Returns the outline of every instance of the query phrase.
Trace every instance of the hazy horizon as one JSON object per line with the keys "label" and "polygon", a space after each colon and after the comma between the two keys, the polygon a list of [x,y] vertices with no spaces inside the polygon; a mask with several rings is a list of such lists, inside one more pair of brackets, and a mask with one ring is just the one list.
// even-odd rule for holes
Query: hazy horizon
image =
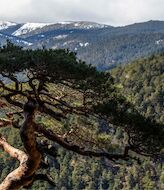
{"label": "hazy horizon", "polygon": [[31,22],[27,21],[23,22],[18,21],[6,20],[1,20],[0,18],[0,22],[10,22],[18,24],[29,23],[41,23],[54,24],[62,22],[64,23],[65,22],[93,22],[95,23],[107,25],[115,27],[120,27],[136,24],[143,23],[151,21],[155,21],[159,22],[157,21],[161,22],[160,21],[164,22],[164,20],[147,20],[140,22],[136,22],[123,25],[115,25],[103,23],[89,20],[68,20],[70,21],[66,20],[60,21],[50,22],[52,23],[48,22],[40,22],[42,21],[38,22]]}

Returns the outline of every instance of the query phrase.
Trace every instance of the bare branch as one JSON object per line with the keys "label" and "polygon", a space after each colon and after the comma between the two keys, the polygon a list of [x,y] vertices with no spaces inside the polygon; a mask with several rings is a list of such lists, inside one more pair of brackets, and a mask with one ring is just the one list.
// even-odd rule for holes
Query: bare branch
{"label": "bare branch", "polygon": [[40,180],[48,182],[49,184],[55,187],[56,185],[53,181],[52,177],[46,174],[36,174],[34,178],[34,180]]}
{"label": "bare branch", "polygon": [[[12,157],[17,159],[20,163],[19,167],[13,171],[9,174],[7,176],[4,180],[0,185],[0,190],[18,189],[19,189],[21,183],[25,184],[27,183],[28,185],[29,180],[28,180],[24,178],[23,180],[23,176],[25,175],[27,168],[27,162],[29,158],[27,154],[24,152],[20,150],[13,147],[9,144],[7,142],[2,136],[0,139],[0,147]],[[18,182],[17,184],[15,183]]]}
{"label": "bare branch", "polygon": [[8,126],[12,124],[12,120],[1,118],[0,119],[0,128],[3,127],[4,127]]}
{"label": "bare branch", "polygon": [[36,131],[41,134],[42,134],[47,138],[52,141],[55,142],[60,145],[64,148],[66,149],[74,152],[84,156],[95,157],[104,157],[109,159],[109,160],[128,159],[129,157],[128,153],[130,149],[130,147],[126,148],[125,152],[122,154],[110,154],[106,152],[101,152],[87,151],[82,148],[76,145],[68,143],[69,142],[64,141],[64,139],[58,136],[54,133],[51,131],[47,130],[43,127],[41,125],[37,125],[36,123],[35,127]]}

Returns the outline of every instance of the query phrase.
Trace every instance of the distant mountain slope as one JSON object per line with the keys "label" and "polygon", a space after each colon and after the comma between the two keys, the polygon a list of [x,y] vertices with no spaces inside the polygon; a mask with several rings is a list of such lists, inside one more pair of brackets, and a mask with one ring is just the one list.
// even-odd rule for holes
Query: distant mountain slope
{"label": "distant mountain slope", "polygon": [[43,28],[52,24],[40,23],[26,23],[22,25],[19,29],[12,33],[12,35],[17,36],[19,36],[27,34],[31,32],[32,31],[34,31],[38,29]]}
{"label": "distant mountain slope", "polygon": [[18,24],[12,22],[6,21],[0,21],[0,30],[3,30],[16,25]]}
{"label": "distant mountain slope", "polygon": [[159,55],[152,56],[146,59],[140,59],[134,62],[123,67],[121,66],[113,70],[112,69],[112,74],[115,78],[115,82],[117,83],[117,87],[119,87],[123,94],[125,94],[129,101],[133,102],[138,108],[140,112],[141,112],[146,116],[150,116],[155,119],[159,122],[164,123],[164,53],[163,53]]}
{"label": "distant mountain slope", "polygon": [[[53,24],[47,24],[46,27],[40,27],[39,29],[39,27],[34,30],[23,35],[20,35],[25,38],[27,37],[36,35],[41,33],[45,33],[50,31],[61,30],[78,29],[88,30],[93,29],[109,28],[113,28],[112,26],[104,25],[105,24],[100,24],[92,22],[86,22],[82,21],[76,22],[71,21],[69,22],[60,22]],[[36,25],[38,24],[37,22]],[[33,24],[35,24],[34,22]]]}
{"label": "distant mountain slope", "polygon": [[9,40],[13,43],[17,45],[27,47],[32,45],[33,44],[29,42],[24,39],[17,37],[7,34],[1,33],[0,31],[0,44],[2,44],[2,45],[6,43],[7,40]]}
{"label": "distant mountain slope", "polygon": [[[76,22],[69,21],[71,22],[45,23],[24,23],[20,24],[12,23],[8,22],[0,24],[0,33],[6,36],[4,38],[1,35],[0,42],[1,44],[5,43],[6,37],[9,36],[9,39],[17,37],[22,40],[26,42],[22,44],[22,42],[16,41],[17,44],[29,48],[41,48],[43,47],[56,49],[57,48],[62,48],[69,49],[73,51],[77,52],[78,57],[88,63],[95,65],[98,69],[105,70],[114,67],[119,64],[127,63],[138,58],[147,56],[153,54],[153,53],[164,52],[164,21],[151,21],[142,23],[138,23],[122,27],[114,27],[102,24],[91,22],[86,22],[82,21]],[[15,43],[15,40],[12,41]]]}

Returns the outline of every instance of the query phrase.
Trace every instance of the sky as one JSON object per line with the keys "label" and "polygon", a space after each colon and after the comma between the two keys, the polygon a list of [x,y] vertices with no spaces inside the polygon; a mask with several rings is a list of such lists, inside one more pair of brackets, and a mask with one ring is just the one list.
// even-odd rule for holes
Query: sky
{"label": "sky", "polygon": [[25,22],[43,22],[54,23],[60,21],[92,21],[116,26],[120,26],[134,23],[138,22],[142,22],[150,20],[164,20],[164,0],[0,0],[0,21],[11,21],[20,23]]}

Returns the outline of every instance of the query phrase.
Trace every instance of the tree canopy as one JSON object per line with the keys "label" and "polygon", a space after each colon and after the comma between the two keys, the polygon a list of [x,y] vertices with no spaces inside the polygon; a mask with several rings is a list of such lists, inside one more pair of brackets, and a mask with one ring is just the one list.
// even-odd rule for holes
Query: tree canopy
{"label": "tree canopy", "polygon": [[[0,70],[1,78],[0,83],[1,97],[0,106],[4,113],[4,117],[0,119],[0,127],[10,126],[18,129],[24,149],[24,151],[14,148],[1,135],[0,142],[0,146],[13,157],[20,161],[19,167],[9,174],[0,185],[0,189],[18,189],[21,187],[30,187],[35,180],[45,180],[54,185],[52,179],[46,175],[38,174],[38,170],[45,166],[44,159],[45,154],[49,154],[55,158],[57,156],[55,147],[49,144],[49,140],[68,150],[84,156],[97,157],[104,157],[113,161],[121,159],[126,160],[131,159],[135,159],[131,152],[147,156],[153,156],[162,154],[164,143],[164,133],[162,124],[158,123],[151,118],[145,117],[138,112],[131,103],[127,102],[126,97],[120,94],[114,84],[113,79],[109,73],[99,72],[93,67],[76,58],[76,54],[67,50],[56,50],[48,49],[28,50],[15,46],[8,41],[7,45],[0,49]],[[126,132],[127,138],[126,143],[121,146],[120,154],[110,149],[112,142],[104,139],[97,139],[97,134],[94,133],[94,126],[103,120],[108,123],[110,128],[118,126]]]}

